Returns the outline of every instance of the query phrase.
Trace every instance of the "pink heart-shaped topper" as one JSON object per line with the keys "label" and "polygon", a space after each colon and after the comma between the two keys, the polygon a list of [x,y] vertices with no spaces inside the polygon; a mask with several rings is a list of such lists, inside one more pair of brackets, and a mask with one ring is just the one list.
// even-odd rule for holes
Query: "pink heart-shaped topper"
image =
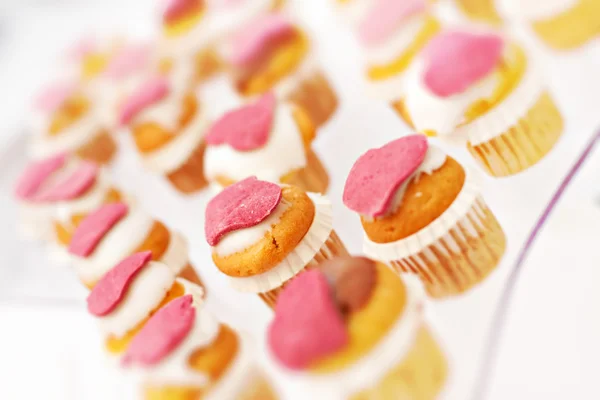
{"label": "pink heart-shaped topper", "polygon": [[279,204],[282,194],[281,187],[273,183],[259,180],[255,177],[249,177],[225,189],[211,200],[208,204],[205,213],[205,233],[208,243],[212,246],[216,246],[224,235],[233,231],[250,227],[257,225],[269,216]]}
{"label": "pink heart-shaped topper", "polygon": [[321,271],[314,269],[300,274],[288,284],[280,295],[275,310],[275,317],[268,329],[268,340],[271,351],[282,364],[291,369],[302,369],[314,362],[340,350],[348,343],[349,337],[344,321],[334,301],[327,278]]}
{"label": "pink heart-shaped topper", "polygon": [[358,38],[365,46],[371,46],[379,44],[386,41],[391,38],[409,17],[422,12],[427,9],[427,0],[376,0],[358,27]]}
{"label": "pink heart-shaped topper", "polygon": [[277,102],[275,97],[271,92],[262,97],[259,101],[254,104],[243,106],[227,113],[216,122],[215,122],[205,137],[206,144],[216,146],[226,143],[237,151],[251,151],[262,147],[267,143],[272,126]]}
{"label": "pink heart-shaped topper", "polygon": [[446,97],[463,92],[471,85],[488,75],[498,64],[501,58],[504,47],[504,40],[497,34],[478,34],[459,31],[451,31],[441,34],[434,38],[426,47],[423,52],[425,67],[424,83],[437,96]]}
{"label": "pink heart-shaped topper", "polygon": [[23,200],[32,200],[45,181],[55,172],[61,168],[65,163],[67,159],[67,153],[62,153],[40,161],[34,162],[28,165],[25,170],[17,181],[15,192],[16,197]]}
{"label": "pink heart-shaped topper", "polygon": [[99,172],[99,167],[94,163],[90,161],[82,161],[75,171],[74,171],[68,176],[42,192],[34,198],[36,201],[45,202],[67,201],[77,198],[88,191],[93,186],[96,181],[97,176]]}
{"label": "pink heart-shaped topper", "polygon": [[168,22],[175,21],[179,19],[187,14],[192,11],[201,8],[202,4],[202,0],[169,0],[167,3],[163,13],[163,19]]}
{"label": "pink heart-shaped topper", "polygon": [[105,71],[105,75],[110,79],[115,80],[122,80],[143,72],[150,62],[151,61],[153,48],[150,44],[142,43],[139,44],[127,46],[118,52],[111,60]]}
{"label": "pink heart-shaped topper", "polygon": [[122,105],[120,111],[120,124],[125,125],[129,124],[135,116],[146,108],[165,98],[169,94],[170,86],[168,80],[164,77],[153,77],[140,86],[137,90],[128,97]]}
{"label": "pink heart-shaped topper", "polygon": [[353,166],[346,180],[343,196],[343,202],[350,209],[362,215],[372,217],[379,217],[385,215],[395,194],[400,186],[414,173],[424,160],[428,147],[428,141],[424,135],[414,134],[393,141],[380,148],[369,150],[358,159]]}
{"label": "pink heart-shaped topper", "polygon": [[87,216],[80,224],[75,231],[68,249],[69,253],[81,257],[87,257],[92,253],[108,231],[126,215],[128,211],[128,206],[123,203],[110,203],[102,206]]}
{"label": "pink heart-shaped topper", "polygon": [[136,276],[151,259],[153,254],[150,250],[144,252],[136,253],[124,259],[102,277],[94,287],[87,299],[87,306],[90,313],[96,316],[105,316],[111,313],[120,303],[132,282]]}
{"label": "pink heart-shaped topper", "polygon": [[232,48],[228,58],[230,63],[236,66],[243,66],[251,64],[258,60],[269,46],[290,37],[296,31],[294,26],[283,14],[266,14],[256,19],[252,22],[238,31],[232,41]]}
{"label": "pink heart-shaped topper", "polygon": [[131,342],[129,347],[122,360],[123,365],[128,366],[132,364],[136,364],[144,366],[152,366],[157,364],[179,346],[186,337],[192,328],[196,317],[196,310],[193,306],[193,295],[186,295],[171,301],[152,316]]}
{"label": "pink heart-shaped topper", "polygon": [[56,111],[68,99],[75,93],[78,87],[77,83],[73,82],[58,82],[44,88],[34,101],[34,108],[46,114],[50,114]]}

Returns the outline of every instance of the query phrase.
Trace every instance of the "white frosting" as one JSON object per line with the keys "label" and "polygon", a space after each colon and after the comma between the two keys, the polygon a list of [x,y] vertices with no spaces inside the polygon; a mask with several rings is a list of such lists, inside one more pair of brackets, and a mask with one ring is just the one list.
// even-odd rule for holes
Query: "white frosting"
{"label": "white frosting", "polygon": [[285,282],[294,277],[308,265],[314,262],[313,259],[317,253],[322,252],[328,253],[330,251],[325,246],[332,232],[332,213],[330,201],[326,198],[316,194],[308,193],[315,206],[315,215],[312,224],[302,240],[280,263],[266,272],[248,277],[228,277],[231,286],[242,292],[263,293],[279,287]]}
{"label": "white frosting", "polygon": [[465,181],[461,190],[451,205],[437,218],[426,227],[411,235],[403,239],[394,242],[386,243],[376,243],[370,240],[365,233],[363,244],[363,250],[367,256],[385,262],[389,262],[401,259],[417,254],[428,246],[436,242],[442,237],[448,233],[473,207],[480,195],[479,180],[474,171],[465,168]]}
{"label": "white frosting", "polygon": [[238,334],[239,345],[235,358],[228,367],[224,374],[220,378],[203,398],[205,400],[236,400],[252,385],[256,383],[256,379],[260,379],[261,375],[254,360],[254,354],[252,344],[250,338],[243,334]]}
{"label": "white frosting", "polygon": [[234,33],[242,26],[246,25],[253,20],[263,14],[269,12],[272,8],[274,0],[246,0],[238,3],[234,6],[229,7],[219,6],[220,0],[211,0],[208,5],[209,9],[208,17],[210,20],[210,27],[214,31],[216,36],[220,38],[226,37]]}
{"label": "white frosting", "polygon": [[257,225],[247,228],[241,229],[228,233],[221,239],[217,245],[212,248],[213,252],[219,256],[224,257],[244,250],[257,243],[264,238],[265,235],[272,230],[274,225],[278,223],[284,213],[290,205],[283,197],[280,202],[269,216]]}
{"label": "white frosting", "polygon": [[[371,351],[349,367],[337,372],[319,374],[308,372],[285,371],[300,383],[311,388],[311,393],[318,394],[318,398],[339,399],[347,399],[359,392],[370,388],[379,383],[391,369],[399,365],[413,347],[414,341],[419,330],[424,324],[423,308],[425,303],[425,295],[422,285],[415,276],[402,276],[406,289],[406,305],[402,314],[388,332]],[[278,363],[273,355],[269,350],[268,355],[271,363]]]}
{"label": "white frosting", "polygon": [[151,261],[135,276],[129,287],[125,296],[121,300],[117,307],[108,315],[97,317],[99,327],[106,336],[114,336],[120,339],[137,326],[149,316],[151,312],[157,308],[165,297],[175,281],[175,275],[171,269],[163,263]]}
{"label": "white frosting", "polygon": [[176,232],[170,231],[170,238],[168,246],[161,258],[160,261],[165,264],[178,276],[188,264],[189,260],[188,245],[186,239],[180,234]]}
{"label": "white frosting", "polygon": [[547,20],[562,14],[578,5],[582,0],[506,0],[502,0],[501,5],[502,9],[510,16],[527,20],[532,21]]}
{"label": "white frosting", "polygon": [[389,64],[393,62],[406,52],[408,48],[414,43],[415,39],[423,29],[427,21],[427,14],[419,14],[409,18],[402,26],[395,35],[385,42],[372,46],[363,46],[363,57],[367,66],[379,66]]}
{"label": "white frosting", "polygon": [[477,145],[488,141],[507,132],[510,128],[516,124],[518,120],[525,116],[538,100],[545,90],[542,77],[532,58],[528,63],[523,78],[516,88],[499,104],[478,118],[466,125],[459,127],[456,131],[457,137],[466,137],[472,145]]}
{"label": "white frosting", "polygon": [[276,109],[272,128],[267,143],[256,150],[241,152],[226,144],[215,146],[207,146],[204,158],[204,171],[208,180],[213,181],[219,176],[226,177],[235,181],[239,181],[251,176],[255,176],[259,179],[278,183],[281,177],[292,171],[305,167],[307,161],[301,134],[293,117],[291,107],[281,103]]}
{"label": "white frosting", "polygon": [[424,62],[419,59],[407,73],[406,80],[406,91],[405,106],[417,131],[430,130],[441,136],[453,134],[455,130],[464,120],[464,115],[468,108],[478,100],[492,97],[498,85],[498,76],[492,72],[479,81],[473,84],[464,92],[446,97],[440,97],[431,92],[424,82]]}
{"label": "white frosting", "polygon": [[135,207],[130,209],[126,216],[124,217],[108,231],[90,256],[86,258],[72,256],[73,260],[73,265],[77,274],[82,281],[88,283],[92,283],[98,280],[109,270],[125,257],[133,253],[145,239],[151,231],[154,221],[151,217],[139,208]]}
{"label": "white frosting", "polygon": [[176,280],[184,286],[185,294],[193,294],[193,305],[196,310],[196,315],[193,326],[181,343],[157,365],[148,367],[134,366],[127,370],[134,375],[142,376],[144,381],[153,387],[168,386],[186,386],[203,387],[210,383],[209,377],[198,371],[193,370],[188,364],[189,358],[197,349],[209,346],[216,338],[219,332],[220,324],[212,315],[203,308],[202,301],[203,292],[201,288],[194,284],[183,279]]}

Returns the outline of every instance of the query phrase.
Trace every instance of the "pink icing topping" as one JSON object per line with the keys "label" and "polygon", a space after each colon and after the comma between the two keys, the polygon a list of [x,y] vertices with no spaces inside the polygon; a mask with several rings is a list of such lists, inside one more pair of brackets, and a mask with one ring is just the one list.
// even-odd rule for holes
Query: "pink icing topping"
{"label": "pink icing topping", "polygon": [[275,311],[275,317],[268,330],[268,337],[269,345],[273,353],[282,364],[291,369],[304,369],[312,363],[341,349],[348,343],[349,337],[343,320],[333,298],[327,278],[321,271],[314,269],[302,273],[290,282],[279,296]]}
{"label": "pink icing topping", "polygon": [[43,89],[34,101],[34,108],[45,113],[51,113],[57,110],[68,98],[74,94],[77,89],[77,84],[73,82],[58,82]]}
{"label": "pink icing topping", "polygon": [[255,177],[251,177],[230,186],[217,195],[208,203],[205,213],[205,233],[208,243],[212,246],[216,246],[224,235],[233,231],[254,226],[261,222],[270,215],[280,202],[282,194],[281,187],[276,184],[259,180]]}
{"label": "pink icing topping", "polygon": [[122,361],[123,365],[138,364],[144,366],[152,366],[158,363],[172,352],[186,337],[192,328],[196,317],[196,311],[193,305],[193,299],[192,295],[186,295],[170,302],[164,307],[159,310],[144,326],[131,342],[129,347]]}
{"label": "pink icing topping", "polygon": [[135,116],[146,108],[161,100],[167,96],[169,92],[169,84],[166,78],[162,77],[154,77],[147,81],[136,91],[126,99],[121,108],[120,113],[120,123],[124,125],[128,124]]}
{"label": "pink icing topping", "polygon": [[48,189],[43,191],[38,195],[36,195],[36,200],[47,202],[72,200],[80,196],[93,186],[96,180],[99,170],[98,166],[94,163],[89,161],[82,161],[81,165],[71,174]]}
{"label": "pink icing topping", "polygon": [[169,0],[166,6],[163,14],[163,18],[167,21],[172,21],[177,19],[181,17],[186,14],[189,10],[199,3],[199,0]]}
{"label": "pink icing topping", "polygon": [[105,72],[106,76],[114,80],[118,80],[127,78],[137,73],[142,72],[145,67],[149,64],[152,54],[152,47],[148,44],[129,45],[123,49],[112,59]]}
{"label": "pink icing topping", "polygon": [[268,45],[287,38],[295,32],[295,28],[286,17],[280,14],[267,14],[260,17],[237,32],[233,40],[233,46],[231,54],[229,56],[229,60],[233,65],[242,66],[250,64],[259,59]]}
{"label": "pink icing topping", "polygon": [[358,36],[360,41],[366,45],[377,45],[389,39],[402,25],[406,19],[425,10],[427,6],[426,0],[376,0],[361,23],[358,28]]}
{"label": "pink icing topping", "polygon": [[271,92],[262,97],[259,101],[254,104],[245,106],[227,113],[213,125],[205,138],[207,145],[220,145],[226,143],[238,151],[250,151],[264,146],[268,140],[269,134],[271,130],[276,104],[276,98]]}
{"label": "pink icing topping", "polygon": [[101,207],[88,215],[75,230],[68,249],[69,253],[82,257],[87,257],[92,253],[108,231],[128,213],[128,206],[123,203],[109,203]]}
{"label": "pink icing topping", "polygon": [[134,278],[151,259],[152,255],[151,250],[134,254],[124,259],[102,277],[94,287],[87,299],[88,311],[95,316],[104,316],[110,314],[121,302]]}
{"label": "pink icing topping", "polygon": [[414,173],[424,160],[428,147],[426,136],[416,134],[403,137],[393,141],[378,149],[372,149],[368,151],[358,159],[352,168],[346,181],[343,196],[343,201],[346,206],[364,216],[377,217],[384,215],[388,209],[393,198],[400,185],[404,182]]}
{"label": "pink icing topping", "polygon": [[18,180],[16,185],[15,194],[17,198],[25,200],[32,200],[45,181],[55,172],[65,164],[67,158],[67,154],[63,153],[40,161],[30,163]]}
{"label": "pink icing topping", "polygon": [[504,46],[503,38],[495,34],[476,34],[458,31],[451,31],[439,35],[432,40],[422,52],[426,63],[424,80],[427,87],[435,94],[441,97],[446,97],[463,92],[472,84],[483,78],[497,66],[501,58]]}

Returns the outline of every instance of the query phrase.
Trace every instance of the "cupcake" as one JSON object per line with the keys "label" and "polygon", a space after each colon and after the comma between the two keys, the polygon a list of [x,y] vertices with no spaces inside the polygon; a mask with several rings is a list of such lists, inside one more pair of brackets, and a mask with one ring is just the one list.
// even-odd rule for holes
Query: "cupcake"
{"label": "cupcake", "polygon": [[329,181],[328,175],[320,160],[310,147],[315,135],[316,129],[304,110],[288,103],[278,102],[273,94],[267,94],[251,105],[246,105],[227,113],[212,126],[206,136],[206,149],[204,159],[204,171],[207,179],[216,187],[224,187],[252,176],[273,182],[297,186],[303,190],[322,193],[326,192]]}
{"label": "cupcake", "polygon": [[430,295],[437,298],[461,294],[483,281],[497,266],[505,250],[505,235],[497,220],[482,199],[476,179],[471,171],[464,169],[459,163],[436,147],[429,145],[424,135],[409,135],[396,140],[380,148],[370,150],[360,157],[351,169],[344,188],[343,201],[348,208],[358,213],[365,233],[364,250],[368,256],[389,264],[399,273],[418,274]]}
{"label": "cupcake", "polygon": [[225,189],[208,203],[205,213],[205,231],[206,239],[211,248],[213,261],[221,272],[228,276],[230,283],[236,290],[258,294],[268,306],[273,307],[281,290],[290,280],[303,271],[317,267],[320,263],[337,255],[346,254],[346,250],[332,227],[331,204],[326,198],[291,186],[282,186],[250,177]]}
{"label": "cupcake", "polygon": [[596,0],[549,0],[541,2],[536,0],[505,0],[504,4],[506,12],[512,16],[525,21],[530,24],[534,32],[550,47],[560,50],[569,50],[579,47],[600,36],[600,3]]}
{"label": "cupcake", "polygon": [[405,82],[405,73],[417,55],[440,29],[440,23],[430,12],[430,7],[426,0],[409,0],[405,1],[385,0],[375,0],[370,3],[356,28],[358,38],[367,72],[367,79],[369,91],[376,97],[384,100],[393,104],[403,96]]}
{"label": "cupcake", "polygon": [[147,321],[162,307],[174,299],[190,294],[203,298],[203,288],[183,279],[177,278],[173,270],[168,266],[161,262],[152,261],[152,254],[149,250],[134,254],[122,260],[102,277],[94,287],[87,298],[87,307],[89,312],[97,321],[101,331],[105,338],[104,347],[109,355],[116,356],[123,354],[127,349],[133,338],[142,328]]}
{"label": "cupcake", "polygon": [[194,66],[194,80],[199,81],[207,79],[220,70],[221,62],[214,48],[215,37],[210,25],[207,21],[207,5],[205,0],[168,0],[162,16],[162,30],[159,51],[163,62],[168,64],[176,62],[181,59],[189,59]]}
{"label": "cupcake", "polygon": [[62,153],[72,153],[81,158],[90,160],[100,164],[106,164],[112,160],[117,148],[109,127],[103,116],[103,105],[95,99],[91,92],[72,82],[62,82],[45,89],[36,102],[36,116],[33,127],[35,131],[31,140],[30,153],[34,158],[39,159],[45,158]]}
{"label": "cupcake", "polygon": [[68,158],[67,154],[63,153],[44,159],[34,161],[29,163],[21,174],[16,182],[14,192],[14,196],[18,204],[18,227],[23,236],[30,239],[48,239],[52,237],[52,222],[53,208],[51,204],[40,199],[40,193],[46,190],[51,184],[55,182],[60,174],[68,163]]}
{"label": "cupcake", "polygon": [[126,373],[139,376],[143,383],[141,399],[224,399],[259,400],[272,400],[277,399],[263,374],[257,366],[252,342],[244,335],[238,333],[228,326],[219,322],[199,304],[198,298],[188,294],[171,301],[154,314],[132,340],[122,360],[122,365]]}
{"label": "cupcake", "polygon": [[494,25],[499,25],[502,23],[502,19],[496,7],[497,1],[495,0],[455,0],[456,6],[469,18],[476,21]]}
{"label": "cupcake", "polygon": [[201,284],[200,279],[189,262],[188,247],[185,238],[178,233],[172,231],[162,223],[155,220],[138,207],[132,206],[119,202],[115,202],[104,205],[90,213],[80,222],[72,236],[68,249],[73,261],[73,266],[79,278],[85,286],[92,289],[99,280],[115,265],[124,258],[132,254],[151,250],[153,261],[159,261],[169,266],[175,275],[187,279],[196,284]]}
{"label": "cupcake", "polygon": [[321,69],[316,62],[308,35],[281,13],[273,13],[262,16],[239,28],[222,46],[223,57],[228,64],[237,91],[244,97],[251,97],[273,91],[277,97],[291,102],[304,110],[316,126],[324,124],[333,114],[337,108],[338,98]]}
{"label": "cupcake", "polygon": [[468,32],[459,30],[449,30],[434,38],[422,53],[419,62],[415,64],[407,84],[406,96],[402,106],[405,117],[418,131],[466,144],[469,151],[488,174],[498,177],[512,175],[522,171],[538,163],[553,147],[563,132],[563,119],[542,81],[538,70],[520,47],[493,33]]}
{"label": "cupcake", "polygon": [[204,136],[208,122],[198,95],[195,90],[163,77],[149,78],[125,100],[120,111],[120,124],[129,126],[144,166],[153,172],[162,175],[179,191],[186,194],[198,191],[206,186],[203,169],[205,143]]}
{"label": "cupcake", "polygon": [[268,352],[275,364],[311,390],[316,398],[397,400],[395,399],[435,399],[443,388],[448,374],[447,361],[424,317],[425,297],[418,282],[400,279],[386,266],[366,258],[346,256],[332,259],[322,264],[321,268],[301,274],[283,290],[275,310],[275,316],[268,330]]}

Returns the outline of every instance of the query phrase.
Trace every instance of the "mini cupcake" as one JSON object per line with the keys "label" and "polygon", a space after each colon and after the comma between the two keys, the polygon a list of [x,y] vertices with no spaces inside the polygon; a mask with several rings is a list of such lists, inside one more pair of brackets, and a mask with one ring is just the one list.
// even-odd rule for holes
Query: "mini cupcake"
{"label": "mini cupcake", "polygon": [[498,177],[512,175],[527,169],[542,159],[553,147],[563,132],[563,119],[541,80],[539,72],[520,47],[493,33],[477,33],[458,30],[450,30],[439,35],[431,41],[410,73],[404,102],[401,107],[407,120],[419,131],[466,143],[469,151],[483,168],[491,175]]}
{"label": "mini cupcake", "polygon": [[132,339],[142,328],[147,321],[162,307],[173,300],[188,294],[192,294],[202,298],[204,293],[202,288],[184,279],[178,278],[170,267],[160,262],[151,261],[153,255],[149,250],[141,253],[136,253],[122,260],[101,278],[90,293],[87,299],[87,306],[89,313],[95,317],[102,332],[105,337],[105,349],[110,356],[117,356],[123,354],[127,349]]}
{"label": "mini cupcake", "polygon": [[398,273],[415,273],[420,277],[430,295],[439,298],[463,293],[483,281],[497,266],[505,250],[505,235],[497,221],[482,199],[477,182],[471,171],[465,169],[451,157],[446,155],[438,148],[430,145],[424,135],[411,135],[396,140],[378,149],[370,150],[359,158],[352,168],[345,184],[343,200],[347,207],[360,214],[362,226],[365,232],[364,251],[369,256],[391,265]]}
{"label": "mini cupcake", "polygon": [[329,181],[328,175],[320,160],[310,147],[315,135],[316,129],[307,114],[299,107],[277,101],[274,95],[268,94],[253,104],[244,106],[227,113],[211,127],[205,139],[207,144],[204,160],[204,171],[207,179],[217,187],[224,187],[253,175],[268,181],[297,186],[306,191],[322,193],[326,192]]}
{"label": "mini cupcake", "polygon": [[320,263],[337,255],[346,254],[346,250],[337,235],[332,229],[331,203],[324,197],[290,186],[282,186],[250,177],[227,188],[209,202],[205,214],[205,231],[207,242],[211,247],[213,260],[220,271],[227,275],[232,286],[239,291],[257,293],[269,306],[273,307],[282,288],[293,278],[302,271],[317,267]]}
{"label": "mini cupcake", "polygon": [[14,196],[18,203],[18,227],[23,236],[30,239],[48,239],[52,237],[52,223],[53,207],[47,202],[41,201],[39,196],[48,186],[54,182],[68,163],[68,158],[67,154],[62,153],[51,157],[29,163],[18,179],[15,186]]}
{"label": "mini cupcake", "polygon": [[316,398],[397,400],[395,399],[436,399],[447,380],[448,368],[444,354],[430,330],[424,316],[425,297],[418,282],[400,279],[386,266],[366,258],[347,256],[333,259],[322,264],[320,270],[312,270],[300,275],[284,289],[275,310],[275,316],[268,330],[268,350],[274,362],[294,378],[310,389]]}
{"label": "mini cupcake", "polygon": [[427,0],[409,0],[405,1],[385,0],[376,0],[371,2],[369,6],[357,27],[357,33],[367,71],[368,85],[369,90],[375,96],[393,104],[403,96],[405,82],[405,73],[417,55],[440,29],[440,23],[430,12]]}
{"label": "mini cupcake", "polygon": [[455,3],[460,10],[468,17],[473,20],[493,25],[499,25],[502,23],[502,19],[496,7],[497,1],[495,0],[455,0]]}
{"label": "mini cupcake", "polygon": [[161,41],[159,45],[159,52],[164,63],[170,64],[181,59],[189,59],[193,63],[195,80],[200,81],[209,78],[221,69],[221,62],[214,48],[215,36],[207,19],[207,5],[205,0],[169,0],[163,13],[162,20],[162,30]]}
{"label": "mini cupcake", "polygon": [[162,175],[179,191],[186,194],[196,192],[206,186],[203,169],[205,143],[204,136],[208,123],[199,98],[195,91],[164,77],[154,77],[147,80],[124,101],[120,114],[120,123],[130,127],[135,143],[144,164],[149,170]]}
{"label": "mini cupcake", "polygon": [[130,206],[124,203],[116,202],[104,205],[89,214],[80,222],[73,235],[69,244],[68,249],[73,261],[73,266],[79,278],[85,286],[92,289],[99,280],[115,265],[124,258],[132,254],[145,251],[151,251],[153,261],[159,261],[170,267],[175,275],[189,280],[197,284],[201,284],[200,279],[189,262],[188,247],[185,238],[178,233],[173,232],[162,223],[155,220],[138,207]]}
{"label": "mini cupcake", "polygon": [[338,98],[321,69],[317,64],[307,34],[281,13],[273,13],[258,18],[240,28],[223,46],[224,59],[228,62],[237,91],[244,97],[250,97],[273,91],[277,97],[289,101],[305,110],[317,127],[324,124],[333,114],[337,108]]}
{"label": "mini cupcake", "polygon": [[117,148],[107,123],[103,117],[103,105],[98,102],[90,92],[73,83],[68,82],[49,87],[41,94],[36,103],[36,113],[37,117],[33,127],[35,130],[32,139],[30,152],[34,158],[39,159],[62,153],[71,153],[84,159],[90,160],[100,164],[106,164],[112,160]]}
{"label": "mini cupcake", "polygon": [[229,399],[252,400],[273,400],[277,398],[255,361],[255,355],[251,340],[228,326],[219,322],[200,305],[197,296],[185,295],[170,302],[154,314],[132,340],[121,362],[125,372],[140,377],[143,382],[141,399]]}
{"label": "mini cupcake", "polygon": [[596,0],[549,0],[541,2],[536,0],[505,0],[505,8],[507,13],[516,18],[524,20],[530,24],[533,30],[548,46],[560,50],[569,50],[579,47],[600,36],[600,3]]}

